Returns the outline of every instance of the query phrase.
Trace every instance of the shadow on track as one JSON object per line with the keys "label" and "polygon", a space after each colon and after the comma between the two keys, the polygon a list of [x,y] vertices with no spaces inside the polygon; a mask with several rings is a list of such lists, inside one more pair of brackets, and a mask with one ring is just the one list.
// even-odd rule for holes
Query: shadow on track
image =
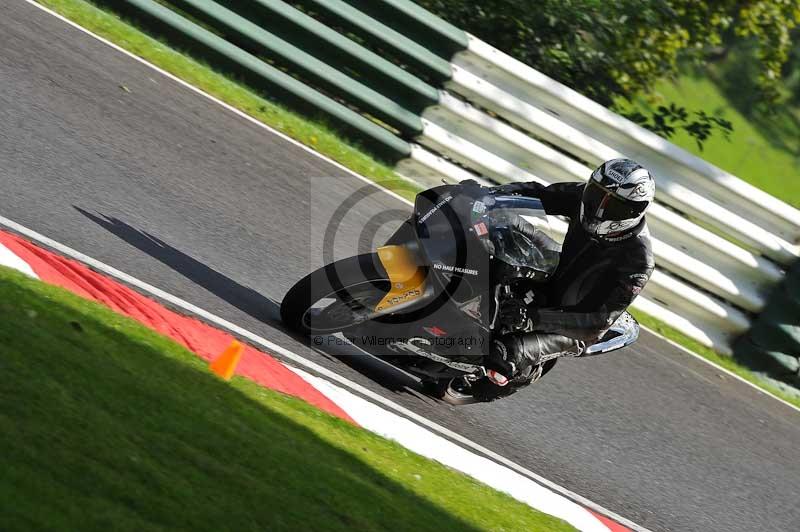
{"label": "shadow on track", "polygon": [[73,205],[77,211],[116,236],[154,258],[231,305],[260,321],[272,324],[281,324],[279,306],[276,302],[241,284],[184,253],[149,233],[140,230],[116,218],[100,214],[93,214]]}
{"label": "shadow on track", "polygon": [[328,336],[322,346],[313,345],[308,338],[299,336],[286,328],[281,321],[279,304],[254,290],[215,270],[151,234],[136,228],[117,218],[99,213],[95,214],[73,205],[78,212],[109,232],[152,257],[229,304],[261,322],[285,332],[323,356],[343,363],[392,392],[407,393],[433,400],[422,394],[420,381],[372,355],[369,351],[343,342],[330,341]]}

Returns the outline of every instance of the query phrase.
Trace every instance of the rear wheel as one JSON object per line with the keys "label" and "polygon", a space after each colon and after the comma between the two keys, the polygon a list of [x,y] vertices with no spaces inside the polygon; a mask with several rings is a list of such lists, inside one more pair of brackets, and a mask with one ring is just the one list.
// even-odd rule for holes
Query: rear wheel
{"label": "rear wheel", "polygon": [[343,331],[374,317],[374,309],[390,289],[391,284],[376,253],[370,253],[344,259],[319,269],[297,282],[284,297],[281,306],[281,318],[288,327],[304,335],[327,334]]}

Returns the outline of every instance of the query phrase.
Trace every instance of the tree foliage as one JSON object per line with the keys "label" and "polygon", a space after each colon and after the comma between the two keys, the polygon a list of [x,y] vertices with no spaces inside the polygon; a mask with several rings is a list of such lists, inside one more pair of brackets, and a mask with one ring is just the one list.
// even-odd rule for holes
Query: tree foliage
{"label": "tree foliage", "polygon": [[737,36],[756,39],[757,44],[757,56],[761,64],[761,70],[757,82],[765,101],[770,102],[778,101],[782,96],[779,87],[783,66],[788,61],[792,47],[791,32],[800,22],[800,0],[745,1],[738,11],[738,17],[734,29]]}
{"label": "tree foliage", "polygon": [[[636,95],[649,93],[657,80],[677,74],[679,61],[701,62],[721,53],[734,41],[748,39],[754,41],[759,65],[757,79],[759,100],[768,106],[781,98],[780,83],[781,71],[792,49],[790,31],[800,23],[800,0],[618,0],[611,2],[600,0],[497,0],[415,0],[420,4],[458,26],[604,105],[611,106],[617,98],[631,99]],[[639,122],[669,137],[671,118],[697,132],[696,138],[701,141],[708,136],[708,128],[725,130],[724,124],[691,112],[684,116],[657,112],[653,117]]]}
{"label": "tree foliage", "polygon": [[784,81],[788,91],[790,100],[795,105],[800,105],[800,25],[792,31],[790,39],[793,44],[789,52],[789,57],[786,64],[784,64],[782,73]]}
{"label": "tree foliage", "polygon": [[668,106],[659,106],[649,117],[637,111],[624,115],[629,119],[665,138],[669,138],[680,128],[694,138],[700,151],[702,151],[704,141],[710,137],[714,131],[721,132],[727,140],[734,127],[731,122],[719,116],[712,116],[701,110],[690,113],[684,108],[672,103]]}

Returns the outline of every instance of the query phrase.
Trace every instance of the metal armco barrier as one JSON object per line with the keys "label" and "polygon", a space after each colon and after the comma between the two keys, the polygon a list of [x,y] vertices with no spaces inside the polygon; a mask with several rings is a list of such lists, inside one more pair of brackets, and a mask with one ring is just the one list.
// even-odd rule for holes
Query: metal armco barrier
{"label": "metal armco barrier", "polygon": [[[438,86],[452,78],[452,68],[448,60],[433,52],[422,43],[410,37],[402,26],[398,26],[400,31],[379,22],[363,11],[365,3],[361,3],[361,10],[342,0],[304,0],[303,4],[310,9],[323,13],[331,22],[349,33],[357,35],[368,45],[377,49],[392,49],[410,69]],[[461,32],[454,49],[460,50],[465,48],[467,43],[466,33]],[[356,6],[360,3],[350,2]],[[452,54],[443,55],[449,58]]]}
{"label": "metal armco barrier", "polygon": [[[698,219],[783,264],[790,264],[798,254],[797,240],[800,235],[800,212],[793,208],[608,110],[566,87],[559,84],[475,38],[471,38],[469,48],[456,56],[454,78],[449,84],[452,90],[463,94],[514,123],[593,165],[625,154],[647,165],[659,178],[659,201]],[[547,98],[538,97],[546,91],[539,87],[548,87]]]}
{"label": "metal armco barrier", "polygon": [[[360,109],[407,136],[416,136],[422,132],[422,124],[418,115],[348,75],[343,73],[299,48],[267,31],[232,11],[216,3],[203,0],[173,0],[173,4],[210,26],[224,33],[226,39],[249,51],[258,57],[274,58],[291,67],[292,71],[312,85],[340,99],[350,102]],[[372,65],[398,80],[408,82],[408,76],[402,71],[374,54],[364,53],[361,64]],[[332,45],[338,45],[344,48],[344,38],[320,26],[319,33]],[[421,82],[413,83],[421,92],[428,91],[429,104],[436,101],[436,90]],[[274,13],[281,2],[260,0],[252,3],[255,8],[271,9]],[[310,22],[314,21],[295,11],[295,16],[283,22],[290,24],[303,23],[303,16]]]}
{"label": "metal armco barrier", "polygon": [[[384,157],[392,159],[409,155],[410,147],[408,143],[372,120],[275,67],[253,54],[246,51],[196,23],[152,0],[97,0],[101,3],[141,22],[156,34],[177,42],[210,63],[237,73],[250,84],[260,87],[271,96],[300,110],[315,115],[322,115],[350,133],[357,136]],[[207,0],[204,4],[216,4]]]}
{"label": "metal armco barrier", "polygon": [[[651,168],[658,182],[657,203],[648,214],[658,271],[633,306],[663,320],[690,337],[725,354],[731,354],[734,341],[750,328],[753,315],[771,316],[774,298],[769,296],[784,277],[783,269],[797,260],[800,250],[800,212],[614,113],[427,12],[409,0],[295,0],[292,5],[278,0],[137,0],[101,0],[108,6],[144,22],[147,30],[180,43],[190,43],[189,51],[215,66],[234,71],[258,91],[314,116],[320,114],[396,167],[398,172],[425,185],[475,178],[486,183],[532,180],[547,183],[588,179],[592,167],[609,158],[628,156]],[[750,334],[763,338],[757,326]]]}

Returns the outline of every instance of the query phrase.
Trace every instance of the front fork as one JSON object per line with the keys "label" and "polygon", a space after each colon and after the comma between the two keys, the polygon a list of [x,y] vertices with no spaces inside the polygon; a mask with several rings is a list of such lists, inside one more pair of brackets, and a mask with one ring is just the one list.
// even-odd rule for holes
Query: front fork
{"label": "front fork", "polygon": [[388,276],[392,287],[374,309],[376,313],[383,314],[408,308],[426,295],[427,287],[426,279],[427,275],[426,268],[418,265],[415,254],[405,245],[388,245],[378,248],[377,253],[382,265]]}
{"label": "front fork", "polygon": [[[379,314],[399,311],[420,301],[432,294],[431,288],[426,281],[427,269],[419,265],[415,253],[405,245],[387,245],[377,249],[380,261],[388,275],[391,285],[391,289],[376,307],[375,312]],[[413,354],[439,363],[462,372],[467,380],[474,381],[488,375],[484,366],[454,361],[412,342],[402,344],[401,348]],[[426,339],[419,338],[418,341],[426,342]]]}

